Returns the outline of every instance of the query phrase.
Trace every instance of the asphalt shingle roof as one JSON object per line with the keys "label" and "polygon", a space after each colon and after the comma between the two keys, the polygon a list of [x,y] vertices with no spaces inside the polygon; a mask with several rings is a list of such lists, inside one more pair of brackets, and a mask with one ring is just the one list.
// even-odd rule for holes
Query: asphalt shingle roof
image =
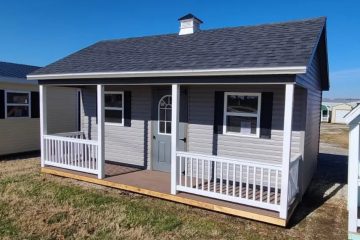
{"label": "asphalt shingle roof", "polygon": [[4,62],[0,61],[0,76],[5,77],[17,78],[21,78],[26,79],[26,75],[40,68],[40,67],[28,65],[12,63],[8,62]]}
{"label": "asphalt shingle roof", "polygon": [[74,73],[144,71],[171,70],[245,68],[262,67],[307,66],[318,41],[326,21],[325,17],[311,19],[298,21],[250,26],[225,28],[210,30],[202,30],[193,34],[185,35],[172,34],[115,40],[101,41],[79,51],[34,72],[33,75],[50,74]]}

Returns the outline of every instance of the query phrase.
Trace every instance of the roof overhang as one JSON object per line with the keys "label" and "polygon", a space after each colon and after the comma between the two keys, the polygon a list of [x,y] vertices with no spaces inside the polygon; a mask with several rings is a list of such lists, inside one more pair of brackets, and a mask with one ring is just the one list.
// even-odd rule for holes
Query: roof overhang
{"label": "roof overhang", "polygon": [[80,73],[47,74],[31,75],[33,74],[27,75],[27,80],[47,80],[70,79],[78,79],[101,78],[116,78],[157,77],[177,77],[200,76],[235,76],[258,75],[289,75],[302,74],[306,73],[307,68],[304,66],[294,66],[292,67],[275,67],[253,68],[242,68],[220,69],[211,69],[189,70],[174,70],[152,71],[135,71],[113,72],[102,72]]}
{"label": "roof overhang", "polygon": [[25,78],[18,78],[12,77],[0,76],[0,83],[4,83],[17,84],[25,84],[36,85],[37,83],[37,81],[29,81]]}

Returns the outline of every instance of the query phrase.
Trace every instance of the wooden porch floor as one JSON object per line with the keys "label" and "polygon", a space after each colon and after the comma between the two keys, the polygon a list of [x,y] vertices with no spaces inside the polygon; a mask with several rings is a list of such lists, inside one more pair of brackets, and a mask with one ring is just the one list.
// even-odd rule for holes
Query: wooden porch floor
{"label": "wooden porch floor", "polygon": [[106,186],[137,193],[163,199],[205,209],[250,219],[268,223],[281,226],[286,226],[286,220],[279,218],[277,212],[257,208],[229,202],[196,195],[181,192],[175,195],[170,194],[170,174],[168,173],[157,171],[143,170],[131,167],[116,165],[117,164],[105,163],[105,173],[106,177],[103,179],[97,179],[97,176],[91,174],[59,168],[47,166],[41,169],[41,172],[74,179]]}

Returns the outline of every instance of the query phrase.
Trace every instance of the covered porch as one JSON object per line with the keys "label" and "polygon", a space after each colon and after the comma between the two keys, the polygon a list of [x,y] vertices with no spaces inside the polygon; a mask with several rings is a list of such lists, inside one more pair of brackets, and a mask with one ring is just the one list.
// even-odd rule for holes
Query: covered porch
{"label": "covered porch", "polygon": [[47,133],[46,101],[47,89],[52,87],[40,85],[41,145],[41,156],[42,172],[80,180],[160,198],[186,204],[283,226],[285,226],[296,204],[299,191],[299,164],[302,156],[291,154],[292,124],[295,84],[286,84],[285,91],[285,97],[282,148],[282,163],[274,163],[251,161],[246,159],[226,157],[179,150],[179,115],[181,103],[180,92],[181,84],[171,84],[171,131],[170,172],[164,172],[123,164],[115,164],[105,157],[105,112],[104,85],[98,84],[96,88],[96,117],[97,121],[96,138],[90,138],[82,131]]}

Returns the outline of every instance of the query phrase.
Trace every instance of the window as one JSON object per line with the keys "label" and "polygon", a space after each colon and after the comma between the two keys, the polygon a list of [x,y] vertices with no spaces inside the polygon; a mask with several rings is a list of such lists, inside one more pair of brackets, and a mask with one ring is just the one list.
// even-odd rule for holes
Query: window
{"label": "window", "polygon": [[124,122],[124,96],[123,92],[105,92],[105,122],[106,124],[123,126]]}
{"label": "window", "polygon": [[5,94],[6,102],[6,117],[9,118],[22,118],[26,117],[26,118],[30,117],[30,92],[22,91],[6,91],[6,96]]}
{"label": "window", "polygon": [[158,130],[159,134],[171,134],[171,124],[172,112],[171,114],[172,106],[172,99],[171,95],[167,95],[165,96],[164,96],[160,99],[158,107]]}
{"label": "window", "polygon": [[224,127],[223,129],[224,133],[238,135],[252,136],[259,137],[260,104],[261,100],[261,94],[251,93],[225,93],[224,106]]}

